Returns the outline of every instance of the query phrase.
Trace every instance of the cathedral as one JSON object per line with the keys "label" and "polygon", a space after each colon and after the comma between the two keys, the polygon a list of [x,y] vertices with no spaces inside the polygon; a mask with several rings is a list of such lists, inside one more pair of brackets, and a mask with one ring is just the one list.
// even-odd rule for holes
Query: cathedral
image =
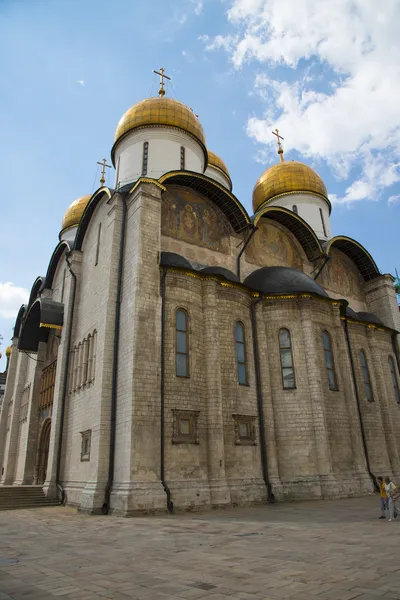
{"label": "cathedral", "polygon": [[261,174],[253,190],[253,215],[249,215],[233,191],[231,176],[223,160],[208,148],[201,123],[191,108],[165,95],[163,69],[159,95],[138,102],[125,113],[117,125],[111,157],[115,170],[114,188],[105,186],[105,159],[100,189],[75,200],[64,213],[58,243],[49,260],[47,272],[34,280],[28,302],[19,309],[8,354],[7,381],[0,419],[0,486],[40,485],[46,495],[86,513],[123,515],[303,499],[350,497],[373,492],[378,474],[400,478],[399,312],[392,275],[381,273],[369,252],[353,238],[332,234],[330,225],[331,203],[323,180],[309,165],[285,159],[278,130],[278,161]]}

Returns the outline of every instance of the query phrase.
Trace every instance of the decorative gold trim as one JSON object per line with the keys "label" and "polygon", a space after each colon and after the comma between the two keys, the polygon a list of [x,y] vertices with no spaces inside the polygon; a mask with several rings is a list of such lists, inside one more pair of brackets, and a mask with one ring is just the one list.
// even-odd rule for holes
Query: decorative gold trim
{"label": "decorative gold trim", "polygon": [[43,323],[40,323],[40,327],[52,329],[56,329],[60,330],[64,327],[60,325],[59,325]]}
{"label": "decorative gold trim", "polygon": [[133,193],[133,192],[140,184],[141,183],[146,183],[153,184],[157,187],[163,191],[166,191],[166,187],[161,184],[160,184],[158,180],[152,178],[144,177],[140,177],[129,191],[129,193]]}
{"label": "decorative gold trim", "polygon": [[169,179],[178,175],[183,175],[193,177],[207,181],[229,196],[231,200],[235,203],[242,213],[247,223],[251,223],[246,213],[238,199],[228,190],[223,186],[213,179],[209,177],[202,174],[179,170],[175,171],[171,171],[161,176],[158,181],[162,184]]}
{"label": "decorative gold trim", "polygon": [[356,320],[350,317],[344,318],[346,317],[340,317],[340,320],[344,321],[346,320],[352,324],[361,325],[368,328],[369,329],[374,329],[378,331],[384,331],[388,330],[388,331],[392,330],[389,327],[376,325],[377,324],[372,324],[365,321]]}

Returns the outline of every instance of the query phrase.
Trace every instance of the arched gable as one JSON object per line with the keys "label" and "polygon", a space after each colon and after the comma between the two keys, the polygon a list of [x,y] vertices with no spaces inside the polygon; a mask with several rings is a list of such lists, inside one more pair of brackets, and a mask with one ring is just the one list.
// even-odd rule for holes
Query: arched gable
{"label": "arched gable", "polygon": [[71,250],[69,243],[66,241],[61,241],[56,247],[51,257],[46,275],[44,288],[51,289],[53,285],[54,277],[60,260],[65,251],[68,252]]}
{"label": "arched gable", "polygon": [[37,297],[39,293],[43,288],[44,286],[45,278],[42,276],[38,276],[34,282],[32,286],[28,303],[28,307],[30,306]]}
{"label": "arched gable", "polygon": [[19,338],[18,337],[20,336],[20,332],[22,323],[26,310],[27,307],[24,303],[20,308],[17,315],[14,327],[13,333],[13,337]]}
{"label": "arched gable", "polygon": [[379,276],[380,274],[378,267],[372,257],[363,246],[353,239],[345,236],[336,236],[330,240],[326,246],[326,254],[329,255],[332,249],[335,248],[339,250],[349,257],[356,266],[365,282],[369,281]]}
{"label": "arched gable", "polygon": [[250,222],[249,216],[244,208],[236,197],[224,187],[214,180],[204,175],[188,171],[172,171],[163,175],[158,181],[162,184],[174,184],[193,189],[206,197],[218,206],[218,207],[228,219],[234,231],[238,232],[244,229]]}
{"label": "arched gable", "polygon": [[81,250],[84,238],[86,234],[89,224],[94,213],[97,207],[101,202],[105,198],[109,199],[113,196],[114,191],[106,187],[102,187],[95,192],[92,196],[87,205],[79,223],[75,239],[74,245],[74,249]]}
{"label": "arched gable", "polygon": [[304,250],[309,260],[313,260],[318,257],[325,254],[317,237],[311,227],[300,217],[291,211],[282,207],[275,207],[265,206],[256,213],[253,218],[254,225],[256,226],[262,217],[278,222],[291,232],[299,242]]}
{"label": "arched gable", "polygon": [[33,352],[37,352],[38,348],[39,342],[47,342],[50,329],[62,329],[63,323],[63,317],[64,307],[62,303],[56,302],[48,298],[37,298],[29,308],[22,322],[18,344],[18,349],[22,351]]}

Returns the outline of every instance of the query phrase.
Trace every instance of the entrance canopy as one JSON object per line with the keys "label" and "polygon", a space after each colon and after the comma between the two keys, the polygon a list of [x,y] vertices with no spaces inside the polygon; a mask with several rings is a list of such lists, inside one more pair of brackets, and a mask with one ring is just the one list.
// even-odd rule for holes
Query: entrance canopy
{"label": "entrance canopy", "polygon": [[63,323],[63,317],[64,305],[47,298],[37,298],[30,307],[22,322],[18,344],[18,349],[22,351],[33,352],[37,352],[38,348],[39,342],[47,342],[50,329],[62,329]]}

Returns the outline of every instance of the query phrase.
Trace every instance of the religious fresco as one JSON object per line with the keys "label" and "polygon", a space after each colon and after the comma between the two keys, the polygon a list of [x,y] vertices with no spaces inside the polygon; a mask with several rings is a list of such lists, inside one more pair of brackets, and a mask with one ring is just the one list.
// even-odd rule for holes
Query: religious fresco
{"label": "religious fresco", "polygon": [[230,226],[224,215],[205,198],[187,188],[180,188],[171,186],[162,198],[162,233],[172,237],[220,252],[229,253],[230,249]]}
{"label": "religious fresco", "polygon": [[294,242],[289,235],[285,233],[278,227],[271,223],[261,223],[246,249],[245,253],[247,261],[262,266],[290,266],[298,269],[302,269],[302,262],[299,250]]}
{"label": "religious fresco", "polygon": [[330,252],[331,259],[328,262],[321,273],[320,280],[321,285],[328,290],[331,290],[345,298],[353,298],[364,302],[363,280],[361,275],[351,259],[337,249],[333,248]]}

